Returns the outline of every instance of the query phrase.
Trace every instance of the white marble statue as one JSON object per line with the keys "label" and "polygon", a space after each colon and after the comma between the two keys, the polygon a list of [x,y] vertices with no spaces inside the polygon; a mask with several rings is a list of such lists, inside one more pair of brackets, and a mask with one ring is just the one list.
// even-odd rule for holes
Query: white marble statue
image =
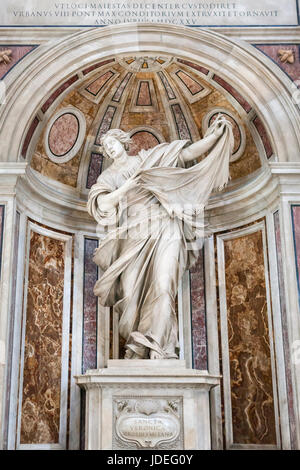
{"label": "white marble statue", "polygon": [[[119,334],[126,339],[126,359],[149,359],[178,358],[178,330],[175,303],[179,282],[185,270],[191,267],[196,260],[199,243],[204,237],[203,209],[213,189],[222,189],[229,179],[229,162],[233,147],[232,125],[220,115],[209,128],[204,138],[190,145],[182,140],[159,144],[153,149],[140,151],[137,156],[129,156],[125,148],[130,139],[128,134],[118,129],[109,130],[101,140],[104,155],[113,159],[112,164],[101,174],[89,192],[88,210],[103,231],[101,243],[94,256],[94,260],[101,269],[102,275],[95,285],[94,292],[103,306],[113,306],[119,314]],[[206,153],[206,157],[198,163],[194,161]],[[190,163],[188,168],[184,167],[186,163]]]}

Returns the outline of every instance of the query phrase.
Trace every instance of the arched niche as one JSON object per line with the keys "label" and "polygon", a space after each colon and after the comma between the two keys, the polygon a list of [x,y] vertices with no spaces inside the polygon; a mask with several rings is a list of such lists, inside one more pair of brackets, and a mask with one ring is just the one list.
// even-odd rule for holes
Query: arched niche
{"label": "arched niche", "polygon": [[230,83],[256,110],[268,132],[277,161],[299,161],[299,114],[292,98],[293,89],[288,78],[262,54],[249,45],[238,43],[215,32],[200,29],[196,31],[189,28],[166,25],[135,24],[90,29],[69,36],[55,44],[40,46],[20,63],[5,79],[7,89],[6,104],[1,110],[0,122],[4,145],[1,150],[2,161],[22,160],[21,150],[28,127],[44,101],[59,84],[64,82],[78,71],[78,67],[90,66],[113,55],[152,51],[171,54],[199,63]]}

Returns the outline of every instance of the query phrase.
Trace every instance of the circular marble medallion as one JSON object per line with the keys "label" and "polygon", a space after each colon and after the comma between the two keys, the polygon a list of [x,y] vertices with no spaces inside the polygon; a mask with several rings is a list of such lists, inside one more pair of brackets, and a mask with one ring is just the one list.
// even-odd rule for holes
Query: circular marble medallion
{"label": "circular marble medallion", "polygon": [[46,152],[50,160],[56,163],[64,163],[72,159],[79,151],[84,141],[86,130],[86,121],[84,115],[76,108],[71,106],[61,110],[52,117],[49,122],[46,130],[44,143],[45,145]]}
{"label": "circular marble medallion", "polygon": [[79,123],[78,119],[74,114],[70,113],[65,113],[56,119],[51,128],[49,133],[48,140],[49,147],[52,154],[58,157],[61,157],[67,154],[74,146],[78,138],[79,130]]}

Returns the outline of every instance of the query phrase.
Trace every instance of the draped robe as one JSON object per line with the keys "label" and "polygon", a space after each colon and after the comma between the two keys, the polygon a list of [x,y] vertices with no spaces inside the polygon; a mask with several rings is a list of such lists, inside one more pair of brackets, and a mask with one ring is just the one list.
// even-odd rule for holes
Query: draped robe
{"label": "draped robe", "polygon": [[[88,210],[98,223],[98,227],[103,233],[99,248],[95,252],[93,260],[101,269],[102,275],[95,285],[94,292],[103,306],[113,306],[119,315],[119,332],[127,341],[127,349],[126,358],[148,358],[151,351],[155,351],[155,358],[177,358],[178,330],[175,303],[179,282],[185,270],[191,267],[196,260],[199,243],[192,243],[204,239],[203,209],[213,189],[220,189],[227,183],[229,176],[229,159],[234,145],[230,122],[226,121],[225,130],[206,158],[189,168],[184,168],[182,150],[188,141],[177,140],[171,143],[163,143],[148,151],[142,150],[138,155],[128,157],[128,163],[121,169],[116,170],[114,163],[101,174],[89,193]],[[128,191],[125,198],[121,199],[116,210],[105,211],[102,206],[102,197],[121,187],[137,170],[136,186]],[[214,131],[216,123],[209,128],[206,136]]]}

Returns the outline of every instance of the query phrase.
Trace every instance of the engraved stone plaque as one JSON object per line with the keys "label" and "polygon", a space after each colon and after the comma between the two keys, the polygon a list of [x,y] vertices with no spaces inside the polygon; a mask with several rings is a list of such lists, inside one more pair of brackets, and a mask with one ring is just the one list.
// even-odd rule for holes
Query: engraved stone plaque
{"label": "engraved stone plaque", "polygon": [[114,397],[113,402],[114,418],[113,429],[113,449],[183,449],[182,408],[182,397]]}

